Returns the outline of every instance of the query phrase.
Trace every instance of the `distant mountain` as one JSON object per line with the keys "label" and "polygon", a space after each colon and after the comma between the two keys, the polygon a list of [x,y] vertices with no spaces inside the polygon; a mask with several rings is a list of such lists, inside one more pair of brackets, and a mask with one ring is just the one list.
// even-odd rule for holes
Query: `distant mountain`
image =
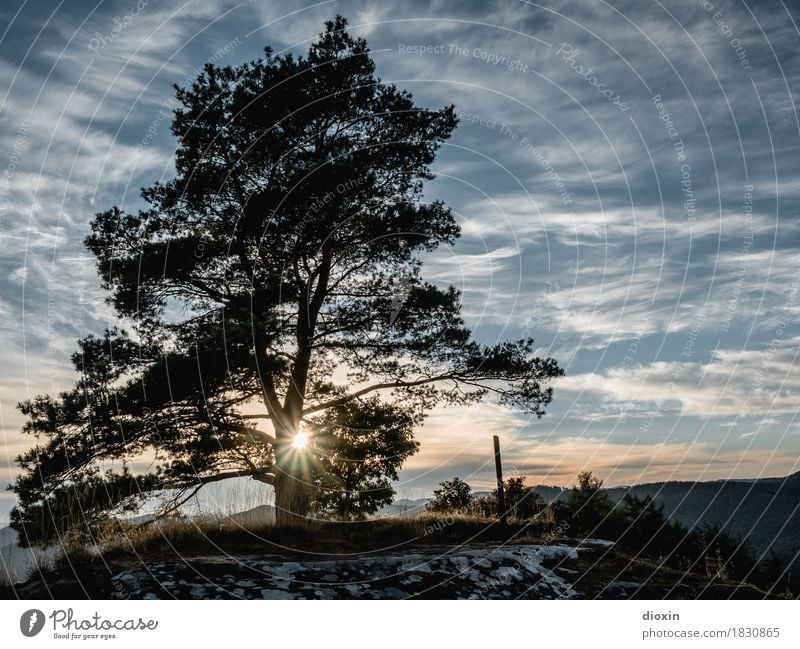
{"label": "distant mountain", "polygon": [[772,550],[790,563],[797,563],[800,550],[800,471],[784,478],[767,478],[747,480],[724,480],[704,482],[663,482],[608,489],[610,496],[615,499],[619,499],[629,492],[639,497],[650,496],[658,503],[664,505],[665,514],[691,528],[697,525],[716,524],[729,532],[747,539],[758,552],[762,553]]}
{"label": "distant mountain", "polygon": [[274,506],[270,505],[260,505],[253,508],[227,516],[220,517],[220,521],[224,522],[231,521],[240,525],[245,526],[275,525],[276,520],[276,511]]}
{"label": "distant mountain", "polygon": [[[789,563],[800,563],[800,483],[800,471],[787,477],[689,482],[671,481],[607,488],[609,495],[616,502],[629,493],[641,498],[649,496],[659,504],[663,504],[665,514],[690,529],[699,525],[718,525],[728,532],[748,540],[759,554],[772,550]],[[540,485],[533,488],[549,503],[569,495],[571,489]]]}
{"label": "distant mountain", "polygon": [[568,495],[571,489],[562,487],[538,485],[539,486],[534,487],[535,491],[539,493],[545,501],[548,504]]}
{"label": "distant mountain", "polygon": [[[785,477],[688,482],[672,481],[641,484],[627,487],[608,487],[609,496],[614,500],[621,500],[628,492],[642,499],[648,495],[664,507],[665,514],[689,528],[701,525],[719,525],[726,531],[747,540],[759,554],[772,550],[788,562],[800,565],[800,472]],[[425,506],[430,499],[423,498],[416,500],[402,499],[382,508],[378,515],[415,516],[425,510]],[[568,496],[571,489],[556,486],[538,485],[533,488],[549,503]],[[487,491],[473,492],[474,497],[484,497],[491,494]]]}
{"label": "distant mountain", "polygon": [[422,498],[413,500],[405,498],[401,498],[388,505],[382,506],[375,515],[381,517],[392,516],[413,517],[423,513],[426,509],[427,503],[432,499],[428,498]]}

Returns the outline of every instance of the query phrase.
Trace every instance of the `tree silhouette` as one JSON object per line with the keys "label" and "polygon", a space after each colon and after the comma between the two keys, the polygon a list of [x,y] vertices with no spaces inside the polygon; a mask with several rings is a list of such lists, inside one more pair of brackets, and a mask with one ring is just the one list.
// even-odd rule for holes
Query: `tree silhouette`
{"label": "tree silhouette", "polygon": [[593,535],[614,534],[618,531],[618,520],[611,514],[614,510],[614,505],[603,486],[603,481],[590,471],[583,471],[578,474],[576,483],[565,500],[558,502],[557,508],[560,512],[560,517],[570,522],[570,529],[576,533]]}
{"label": "tree silhouette", "polygon": [[[541,513],[547,505],[542,497],[534,488],[525,484],[527,476],[511,476],[504,482],[504,493],[507,511],[510,516],[521,520],[527,520]],[[498,492],[496,488],[492,493],[492,497],[496,502],[498,498]]]}
{"label": "tree silhouette", "polygon": [[428,504],[427,509],[434,512],[450,512],[466,510],[472,501],[471,486],[457,476],[451,480],[440,482],[440,488],[434,490],[434,499]]}
{"label": "tree silhouette", "polygon": [[337,408],[331,408],[321,417],[312,420],[314,461],[312,471],[317,488],[315,502],[319,511],[346,520],[374,513],[381,506],[392,502],[395,492],[390,481],[398,479],[397,470],[407,458],[417,452],[419,444],[414,438],[413,431],[414,418],[406,411],[373,397],[365,400],[348,402]]}
{"label": "tree silhouette", "polygon": [[[234,67],[207,65],[190,88],[175,88],[179,104],[171,129],[177,139],[175,179],[141,190],[148,207],[132,214],[115,207],[94,217],[87,243],[114,308],[127,328],[84,339],[74,360],[81,377],[74,389],[55,398],[41,396],[21,406],[30,419],[25,431],[39,435],[36,446],[18,459],[24,472],[14,487],[20,501],[12,519],[18,530],[27,524],[33,536],[59,533],[66,524],[54,502],[71,502],[81,521],[90,522],[108,509],[155,491],[171,494],[170,508],[207,483],[244,475],[275,485],[278,523],[287,523],[306,514],[313,499],[310,453],[293,443],[302,421],[374,395],[419,418],[435,404],[471,404],[492,393],[502,402],[541,417],[552,393],[548,380],[563,373],[554,359],[535,358],[530,337],[487,346],[473,340],[462,319],[459,293],[453,286],[442,288],[422,279],[422,254],[455,243],[460,227],[442,202],[424,202],[422,191],[436,152],[457,125],[452,106],[430,111],[414,104],[410,94],[378,79],[365,40],[348,35],[345,18],[336,17],[304,56],[276,55],[267,47],[265,58]],[[148,457],[147,472],[120,469]]]}

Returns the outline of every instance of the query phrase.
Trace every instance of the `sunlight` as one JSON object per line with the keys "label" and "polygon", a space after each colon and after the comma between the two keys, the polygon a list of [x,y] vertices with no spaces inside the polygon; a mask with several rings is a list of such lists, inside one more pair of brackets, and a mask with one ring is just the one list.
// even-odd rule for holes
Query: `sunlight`
{"label": "sunlight", "polygon": [[309,439],[308,433],[301,431],[295,435],[292,443],[292,447],[297,450],[303,450],[307,446]]}

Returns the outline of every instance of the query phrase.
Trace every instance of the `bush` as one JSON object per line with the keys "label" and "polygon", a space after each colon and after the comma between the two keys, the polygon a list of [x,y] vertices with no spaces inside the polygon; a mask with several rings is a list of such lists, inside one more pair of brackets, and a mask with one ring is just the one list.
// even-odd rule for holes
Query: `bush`
{"label": "bush", "polygon": [[471,491],[471,487],[457,476],[453,480],[440,482],[440,489],[434,490],[434,499],[428,504],[427,509],[433,512],[451,512],[466,511],[468,508],[472,499]]}
{"label": "bush", "polygon": [[[525,486],[526,476],[509,477],[504,483],[504,488],[506,511],[509,518],[514,518],[522,521],[531,519],[544,511],[546,504],[540,494],[535,491],[533,487]],[[491,496],[495,504],[495,512],[497,509],[498,490],[494,490]]]}
{"label": "bush", "polygon": [[588,471],[578,473],[577,481],[567,499],[557,505],[556,509],[559,520],[565,520],[569,522],[572,533],[587,536],[593,536],[616,541],[624,528],[623,513],[616,509],[605,489],[602,488],[603,482]]}

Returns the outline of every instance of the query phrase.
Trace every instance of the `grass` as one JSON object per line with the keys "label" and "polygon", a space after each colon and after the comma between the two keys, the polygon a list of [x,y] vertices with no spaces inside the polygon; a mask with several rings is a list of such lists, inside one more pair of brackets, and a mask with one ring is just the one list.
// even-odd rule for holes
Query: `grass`
{"label": "grass", "polygon": [[243,525],[231,522],[174,518],[143,526],[115,523],[102,531],[93,547],[75,545],[68,550],[69,554],[76,557],[81,554],[116,561],[134,561],[231,554],[271,554],[289,556],[315,554],[326,556],[377,552],[414,544],[450,544],[500,541],[531,542],[544,536],[544,526],[534,523],[511,523],[504,527],[493,521],[469,515],[442,515],[423,513],[415,517],[388,517],[355,522],[309,521],[297,526],[278,527],[271,525]]}

